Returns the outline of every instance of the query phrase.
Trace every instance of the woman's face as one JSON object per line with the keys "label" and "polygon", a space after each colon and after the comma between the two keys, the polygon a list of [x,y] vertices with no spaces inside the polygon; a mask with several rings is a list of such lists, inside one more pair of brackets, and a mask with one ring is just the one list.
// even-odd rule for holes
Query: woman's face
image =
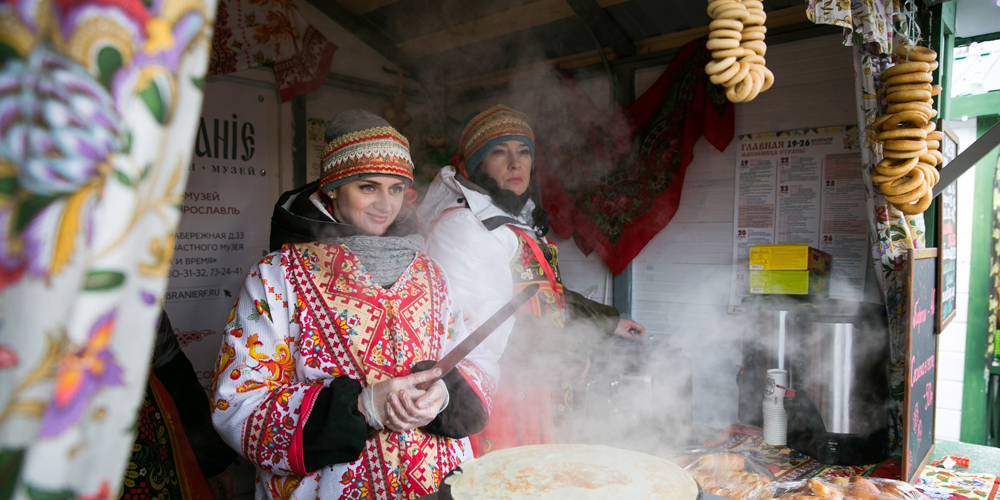
{"label": "woman's face", "polygon": [[519,196],[528,190],[532,164],[531,150],[526,143],[516,140],[511,140],[496,145],[487,153],[479,166],[491,178],[496,181],[500,188],[511,191]]}
{"label": "woman's face", "polygon": [[333,215],[338,221],[358,226],[364,233],[377,236],[382,235],[397,217],[404,200],[404,194],[407,188],[406,183],[398,177],[390,176],[372,176],[350,182],[327,192],[332,202]]}

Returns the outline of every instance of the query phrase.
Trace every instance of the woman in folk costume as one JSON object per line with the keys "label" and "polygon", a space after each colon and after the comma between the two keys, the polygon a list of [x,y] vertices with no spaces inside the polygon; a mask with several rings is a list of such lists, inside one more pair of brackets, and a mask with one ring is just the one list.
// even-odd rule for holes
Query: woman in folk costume
{"label": "woman in folk costume", "polygon": [[426,234],[426,252],[447,270],[471,329],[479,326],[516,293],[533,282],[541,286],[539,294],[483,344],[493,353],[503,353],[499,363],[503,374],[487,430],[472,438],[477,455],[495,449],[531,444],[562,442],[572,439],[565,413],[571,402],[569,386],[584,374],[589,364],[587,351],[612,334],[628,338],[645,335],[644,327],[630,320],[620,319],[616,310],[563,288],[560,277],[556,246],[544,238],[548,230],[547,213],[541,208],[538,185],[534,177],[534,137],[525,115],[499,104],[471,118],[461,135],[461,155],[455,165],[444,167],[432,183],[418,211],[421,233]]}
{"label": "woman in folk costume", "polygon": [[439,369],[427,369],[468,335],[460,307],[440,266],[419,251],[423,241],[418,235],[388,236],[401,233],[399,221],[405,219],[404,195],[413,178],[407,140],[375,114],[359,111],[343,112],[329,125],[316,209],[328,220],[315,241],[291,243],[266,256],[251,269],[228,323],[216,367],[213,388],[213,422],[224,439],[257,467],[256,499],[364,498],[369,499],[412,499],[435,491],[442,477],[472,454],[467,436],[485,427],[498,374],[496,364],[477,349],[427,391],[414,388],[441,375]]}

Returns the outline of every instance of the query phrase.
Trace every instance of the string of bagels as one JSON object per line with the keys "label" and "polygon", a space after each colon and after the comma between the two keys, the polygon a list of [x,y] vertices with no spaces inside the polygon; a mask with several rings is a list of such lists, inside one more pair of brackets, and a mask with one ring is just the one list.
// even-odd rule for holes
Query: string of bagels
{"label": "string of bagels", "polygon": [[770,88],[774,80],[773,73],[765,66],[766,62],[764,58],[767,48],[764,40],[767,29],[764,25],[766,18],[762,2],[758,0],[709,0],[707,14],[714,19],[710,24],[709,39],[705,46],[712,52],[713,60],[706,65],[705,70],[711,82],[726,87],[726,98],[732,102],[750,102],[760,93]]}
{"label": "string of bagels", "polygon": [[899,58],[897,63],[883,72],[879,78],[887,84],[885,114],[876,120],[873,126],[877,133],[876,140],[883,146],[883,158],[876,166],[872,179],[885,196],[885,200],[905,215],[916,215],[924,212],[931,204],[933,187],[940,179],[937,167],[944,161],[939,149],[944,132],[937,131],[933,119],[937,115],[933,100],[942,90],[941,85],[930,85],[933,80],[932,72],[938,67],[937,52],[925,47],[900,45],[894,50]]}
{"label": "string of bagels", "polygon": [[[932,85],[932,73],[938,66],[936,52],[926,47],[901,45],[894,50],[899,57],[898,63],[881,73],[881,80],[887,84],[885,113],[873,124],[877,133],[876,140],[882,144],[883,158],[876,166],[872,179],[885,196],[885,200],[907,216],[925,212],[932,200],[932,189],[940,178],[937,168],[944,160],[939,148],[944,133],[935,130],[933,99],[943,88],[939,85]],[[711,83],[725,87],[727,100],[735,103],[751,101],[773,84],[774,76],[765,65],[765,51],[766,15],[760,0],[708,0],[707,13],[712,19],[706,48],[712,52],[713,59],[704,69]]]}

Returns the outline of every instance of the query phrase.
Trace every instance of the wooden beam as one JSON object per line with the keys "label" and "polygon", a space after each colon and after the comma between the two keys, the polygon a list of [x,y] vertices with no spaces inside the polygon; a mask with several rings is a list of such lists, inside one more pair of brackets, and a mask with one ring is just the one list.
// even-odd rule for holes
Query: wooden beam
{"label": "wooden beam", "polygon": [[[639,54],[659,51],[679,47],[695,39],[708,35],[709,31],[708,26],[704,26],[644,39],[636,43]],[[804,4],[801,6],[797,6],[770,12],[764,25],[769,29],[795,24],[808,21]]]}
{"label": "wooden beam", "polygon": [[[535,2],[415,38],[398,44],[398,48],[417,58],[453,49],[496,37],[571,17],[577,14],[566,0],[540,0]],[[623,3],[630,0],[596,0],[597,4],[602,8]],[[315,2],[321,0],[309,0]]]}
{"label": "wooden beam", "polygon": [[[601,63],[600,53],[595,50],[534,63],[491,73],[455,80],[448,83],[450,91],[458,92],[509,82],[513,80],[539,76],[557,66],[567,70]],[[638,55],[678,48],[692,40],[708,35],[708,26],[705,26],[635,41]],[[766,25],[770,30],[807,21],[804,5],[774,11],[768,14]],[[604,50],[610,61],[615,54],[608,49]]]}
{"label": "wooden beam", "polygon": [[590,29],[600,47],[610,47],[618,57],[628,57],[634,55],[636,50],[633,40],[604,10],[596,0],[566,0],[576,14]]}
{"label": "wooden beam", "polygon": [[338,3],[342,5],[354,14],[359,16],[375,10],[382,7],[398,2],[400,0],[339,0]]}
{"label": "wooden beam", "polygon": [[407,55],[398,49],[395,41],[364,18],[353,13],[346,7],[336,2],[324,0],[306,0],[313,6],[333,21],[349,31],[363,42],[394,64],[419,80],[419,73],[418,68]]}

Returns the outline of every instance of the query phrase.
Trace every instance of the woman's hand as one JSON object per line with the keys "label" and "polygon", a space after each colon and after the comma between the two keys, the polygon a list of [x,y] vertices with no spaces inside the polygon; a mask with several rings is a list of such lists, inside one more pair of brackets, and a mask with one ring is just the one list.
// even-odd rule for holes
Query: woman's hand
{"label": "woman's hand", "polygon": [[408,399],[411,403],[427,393],[415,387],[420,384],[441,377],[441,371],[438,367],[427,371],[413,373],[404,377],[397,377],[365,387],[359,397],[359,402],[368,423],[373,428],[380,430],[385,427],[389,427],[388,411],[391,398],[396,397],[398,400],[398,394],[406,394]]}
{"label": "woman's hand", "polygon": [[417,392],[401,390],[394,394],[390,394],[386,406],[386,427],[396,432],[400,432],[425,426],[434,419],[447,403],[448,395],[447,387],[442,380],[437,381],[425,391],[419,391],[420,395],[414,398]]}
{"label": "woman's hand", "polygon": [[635,321],[628,319],[620,319],[619,323],[614,332],[614,335],[621,337],[630,339],[645,338],[646,332],[644,327]]}

